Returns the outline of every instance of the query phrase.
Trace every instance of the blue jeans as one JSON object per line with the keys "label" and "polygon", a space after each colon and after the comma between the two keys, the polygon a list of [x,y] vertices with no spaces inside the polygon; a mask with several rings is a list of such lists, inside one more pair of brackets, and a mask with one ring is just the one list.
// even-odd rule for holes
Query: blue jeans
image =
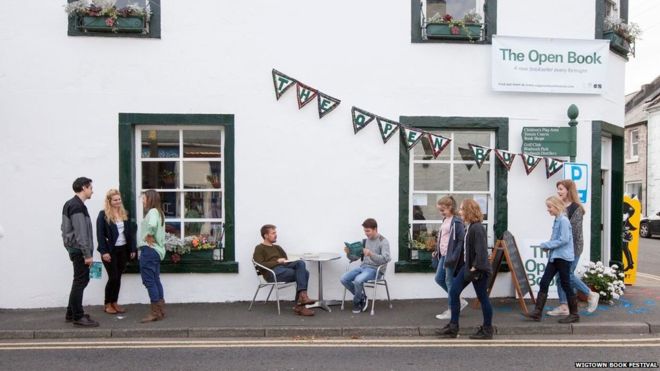
{"label": "blue jeans", "polygon": [[142,246],[139,260],[140,272],[143,284],[147,289],[151,303],[157,303],[159,300],[164,299],[164,293],[160,278],[160,256],[154,249],[147,246]]}
{"label": "blue jeans", "polygon": [[[575,276],[574,272],[578,264],[579,256],[575,256],[575,257],[569,268],[570,272],[570,284],[574,291],[576,290],[588,295],[592,292],[587,285],[580,279]],[[556,274],[556,284],[558,289],[559,300],[560,304],[567,304],[568,302],[567,296],[561,286],[559,274]]]}
{"label": "blue jeans", "polygon": [[342,275],[340,280],[343,286],[353,294],[353,303],[357,305],[363,303],[366,297],[363,286],[366,281],[375,279],[376,275],[376,268],[365,266],[360,266]]}
{"label": "blue jeans", "polygon": [[442,256],[439,260],[438,266],[435,277],[435,282],[448,293],[448,307],[451,308],[451,297],[449,293],[451,289],[453,280],[454,269],[445,267],[446,256]]}
{"label": "blue jeans", "polygon": [[[296,282],[296,293],[295,300],[298,301],[299,292],[307,290],[308,285],[309,273],[306,268],[305,262],[301,260],[297,260],[297,261],[285,263],[274,267],[273,270],[277,278],[278,282]],[[267,280],[270,282],[275,282],[270,276]]]}
{"label": "blue jeans", "polygon": [[[489,274],[482,274],[481,278],[472,282],[474,288],[481,305],[483,318],[483,326],[492,326],[492,318],[493,314],[487,291],[488,278]],[[460,302],[459,298],[461,293],[469,283],[464,280],[465,268],[465,264],[459,271],[457,275],[454,279],[449,294],[452,299],[451,310],[451,318],[450,323],[458,325],[459,323],[460,307]]]}

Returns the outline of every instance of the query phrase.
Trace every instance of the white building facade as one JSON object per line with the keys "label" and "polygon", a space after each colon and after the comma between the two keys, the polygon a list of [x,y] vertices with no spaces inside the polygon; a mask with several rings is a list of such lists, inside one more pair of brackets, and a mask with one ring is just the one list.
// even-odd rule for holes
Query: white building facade
{"label": "white building facade", "polygon": [[[153,14],[148,37],[128,37],[120,33],[88,36],[66,17],[63,0],[45,3],[11,2],[0,16],[0,119],[4,132],[0,139],[0,191],[0,223],[5,229],[0,243],[0,309],[66,306],[71,279],[71,264],[62,245],[59,228],[63,203],[72,196],[71,183],[80,175],[93,179],[95,195],[86,203],[94,221],[108,189],[119,188],[134,223],[141,221],[140,191],[155,187],[162,192],[170,232],[181,235],[215,235],[221,222],[225,227],[223,261],[212,260],[206,252],[184,255],[182,262],[163,261],[162,278],[167,302],[217,302],[251,300],[255,287],[255,273],[251,261],[254,246],[261,242],[259,227],[270,222],[278,227],[279,243],[288,253],[342,252],[343,243],[363,239],[361,221],[373,216],[392,247],[392,260],[387,274],[393,299],[446,297],[435,283],[427,262],[413,259],[407,243],[411,225],[424,224],[428,232],[440,223],[434,204],[441,195],[479,199],[486,209],[490,245],[507,229],[516,237],[520,250],[530,241],[549,239],[553,219],[545,211],[544,199],[553,194],[562,171],[547,179],[542,163],[528,176],[518,157],[509,172],[493,156],[477,169],[459,151],[469,143],[520,153],[523,127],[568,127],[567,108],[574,103],[579,109],[575,162],[586,164],[590,170],[584,229],[585,251],[581,260],[620,261],[620,216],[623,188],[624,56],[611,50],[602,94],[521,93],[494,91],[491,86],[491,41],[496,36],[586,40],[601,39],[605,1],[579,2],[564,0],[548,2],[474,0],[464,2],[484,15],[483,35],[473,42],[423,38],[419,1],[337,1],[324,4],[300,0],[235,2],[201,0],[195,3],[151,0]],[[384,144],[375,121],[355,135],[351,120],[351,106],[454,139],[437,160],[428,157],[421,142],[408,153],[403,142],[394,139]],[[340,105],[320,120],[314,102],[298,110],[294,86],[276,101],[271,73],[274,68],[342,101]],[[323,265],[325,299],[339,299],[343,291],[339,280],[348,260],[340,259]],[[119,301],[123,303],[149,302],[138,274],[125,274]],[[85,292],[85,305],[102,305],[104,278],[91,281]],[[510,273],[499,273],[492,296],[513,296]],[[316,268],[311,265],[310,295],[316,295]],[[413,217],[414,205],[423,209],[425,223]],[[625,18],[627,0],[618,6]]]}

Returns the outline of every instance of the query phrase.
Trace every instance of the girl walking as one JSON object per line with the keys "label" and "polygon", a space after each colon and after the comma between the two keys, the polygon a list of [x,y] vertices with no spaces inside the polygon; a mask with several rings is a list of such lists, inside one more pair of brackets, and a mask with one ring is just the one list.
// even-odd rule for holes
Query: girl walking
{"label": "girl walking", "polygon": [[[564,179],[556,183],[557,194],[566,207],[566,215],[569,219],[572,231],[574,250],[574,259],[569,268],[571,286],[576,290],[581,292],[588,297],[588,306],[587,311],[590,313],[596,310],[600,296],[597,292],[592,292],[586,284],[580,279],[575,276],[574,272],[576,268],[583,250],[583,223],[584,209],[578,197],[575,183],[569,179]],[[555,316],[565,316],[569,314],[567,295],[561,287],[559,275],[556,275],[556,282],[559,298],[560,306],[547,312],[548,315]]]}
{"label": "girl walking", "polygon": [[[456,202],[452,196],[443,196],[437,203],[437,209],[444,218],[439,230],[436,245],[436,249],[433,253],[433,257],[439,260],[435,277],[435,282],[449,294],[456,269],[458,265],[463,252],[464,226],[462,221],[459,217],[455,216]],[[436,315],[436,319],[449,319],[451,316],[451,298],[448,294],[448,309],[441,314]],[[460,310],[462,310],[468,305],[467,301],[461,298],[460,301]]]}
{"label": "girl walking", "polygon": [[551,239],[541,244],[541,247],[545,250],[549,250],[549,258],[544,273],[540,282],[540,289],[537,297],[535,309],[530,313],[523,314],[529,318],[536,321],[541,321],[543,314],[543,309],[546,303],[548,289],[551,281],[558,271],[561,285],[568,298],[569,313],[566,317],[559,320],[560,323],[569,323],[578,322],[579,318],[577,306],[577,296],[573,291],[570,282],[570,268],[574,258],[573,236],[571,228],[570,222],[564,213],[565,205],[559,197],[555,196],[551,196],[546,201],[547,212],[556,218],[553,224]]}
{"label": "girl walking", "polygon": [[104,311],[109,314],[125,313],[125,309],[118,304],[118,298],[121,285],[121,278],[129,258],[134,259],[137,252],[133,228],[128,220],[128,215],[123,205],[120,193],[117,189],[110,189],[106,194],[103,210],[99,212],[96,222],[98,250],[102,257],[102,261],[108,275],[108,279],[105,289]]}
{"label": "girl walking", "polygon": [[164,220],[164,214],[161,208],[161,203],[159,193],[153,190],[146,190],[142,196],[142,202],[145,215],[141,225],[139,244],[140,246],[140,255],[139,260],[141,277],[144,285],[147,289],[151,303],[150,312],[142,321],[144,323],[163,319],[165,315],[164,306],[165,305],[163,288],[160,279],[160,261],[165,257],[164,239],[165,235]]}
{"label": "girl walking", "polygon": [[469,338],[487,340],[493,338],[492,315],[492,310],[487,291],[488,278],[492,273],[488,258],[486,227],[482,224],[483,215],[477,202],[471,199],[467,199],[462,202],[459,213],[467,225],[463,248],[463,255],[458,266],[458,271],[455,275],[450,291],[451,303],[451,321],[444,327],[436,332],[442,337],[456,338],[459,330],[459,321],[460,307],[459,298],[462,291],[471,283],[474,288],[481,305],[483,318],[483,323],[475,334]]}

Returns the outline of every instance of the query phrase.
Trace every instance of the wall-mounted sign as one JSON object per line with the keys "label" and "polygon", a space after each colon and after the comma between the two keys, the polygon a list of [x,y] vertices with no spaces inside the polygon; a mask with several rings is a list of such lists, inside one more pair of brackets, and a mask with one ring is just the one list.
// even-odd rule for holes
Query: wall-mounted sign
{"label": "wall-mounted sign", "polygon": [[492,89],[499,91],[553,93],[586,94],[600,94],[606,89],[608,57],[610,53],[609,40],[582,40],[516,37],[505,37],[493,35],[491,52],[492,60]]}
{"label": "wall-mounted sign", "polygon": [[571,136],[569,127],[523,127],[522,134],[522,152],[526,154],[538,156],[571,156],[570,152]]}
{"label": "wall-mounted sign", "polygon": [[570,179],[574,181],[576,185],[578,195],[582,204],[586,204],[588,199],[587,200],[588,182],[588,164],[572,163],[564,163],[563,170],[564,168],[564,179]]}

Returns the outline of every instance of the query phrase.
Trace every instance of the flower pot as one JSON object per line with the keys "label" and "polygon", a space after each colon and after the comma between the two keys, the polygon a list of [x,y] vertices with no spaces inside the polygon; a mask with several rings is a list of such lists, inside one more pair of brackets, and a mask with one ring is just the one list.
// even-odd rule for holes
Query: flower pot
{"label": "flower pot", "polygon": [[605,31],[603,34],[604,38],[610,40],[610,48],[622,54],[627,56],[631,51],[631,46],[629,42],[619,35],[612,31]]}
{"label": "flower pot", "polygon": [[481,24],[467,24],[462,27],[451,26],[445,23],[432,23],[426,25],[426,34],[428,39],[442,39],[465,40],[480,40],[481,36]]}
{"label": "flower pot", "polygon": [[144,17],[137,17],[133,16],[125,17],[119,17],[113,22],[112,18],[101,16],[84,16],[79,18],[79,27],[81,30],[93,32],[110,32],[133,33],[142,33],[145,29],[145,22]]}

